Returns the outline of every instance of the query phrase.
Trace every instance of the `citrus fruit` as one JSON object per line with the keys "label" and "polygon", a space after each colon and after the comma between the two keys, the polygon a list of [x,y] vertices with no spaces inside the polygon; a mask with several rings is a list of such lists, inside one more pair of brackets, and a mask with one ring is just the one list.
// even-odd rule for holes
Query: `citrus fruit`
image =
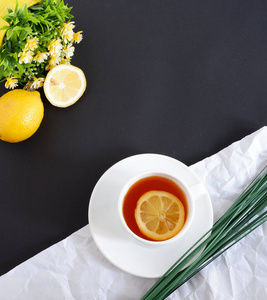
{"label": "citrus fruit", "polygon": [[15,143],[20,142],[30,137],[36,132],[40,125],[44,115],[44,107],[39,92],[35,91],[32,92],[20,89],[15,89],[4,94],[0,99],[0,139],[11,143]]}
{"label": "citrus fruit", "polygon": [[48,73],[45,80],[44,85],[44,91],[47,98],[52,105],[59,107],[67,107],[75,103],[83,94],[86,88],[86,79],[84,74],[82,70],[72,65],[63,64],[53,67]]}
{"label": "citrus fruit", "polygon": [[175,236],[182,228],[184,224],[185,212],[184,207],[181,201],[175,196],[169,193],[164,191],[159,191],[154,190],[147,192],[140,197],[137,203],[135,211],[135,219],[138,226],[141,232],[147,237],[154,240],[161,241],[169,239]]}

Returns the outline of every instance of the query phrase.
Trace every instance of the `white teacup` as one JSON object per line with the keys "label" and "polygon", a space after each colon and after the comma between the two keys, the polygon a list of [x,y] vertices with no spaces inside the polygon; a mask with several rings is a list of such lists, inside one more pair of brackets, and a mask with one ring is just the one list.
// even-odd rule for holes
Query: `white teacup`
{"label": "white teacup", "polygon": [[[131,179],[124,185],[119,196],[118,203],[118,208],[120,220],[122,225],[129,235],[133,237],[137,241],[143,245],[148,245],[153,246],[164,245],[169,244],[179,239],[187,233],[192,223],[194,217],[195,209],[195,199],[198,195],[203,193],[203,187],[200,183],[193,186],[188,186],[179,174],[175,174],[153,171],[142,173]],[[137,182],[142,179],[153,176],[162,177],[171,180],[175,184],[182,190],[185,197],[186,204],[185,207],[186,213],[186,217],[185,222],[182,228],[176,235],[169,239],[161,241],[152,241],[144,238],[133,232],[128,226],[123,214],[123,206],[125,197],[130,188]],[[152,188],[155,190],[158,188]]]}

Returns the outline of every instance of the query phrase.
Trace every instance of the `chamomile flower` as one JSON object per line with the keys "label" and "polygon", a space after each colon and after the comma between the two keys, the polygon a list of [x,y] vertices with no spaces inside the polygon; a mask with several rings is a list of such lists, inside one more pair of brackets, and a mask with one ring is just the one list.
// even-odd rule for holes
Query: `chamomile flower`
{"label": "chamomile flower", "polygon": [[63,58],[60,62],[60,64],[70,64],[71,58],[65,58],[64,60]]}
{"label": "chamomile flower", "polygon": [[74,32],[72,31],[67,31],[63,33],[62,32],[62,37],[65,43],[72,40],[74,35]]}
{"label": "chamomile flower", "polygon": [[49,44],[48,49],[49,52],[51,54],[49,55],[56,56],[60,55],[61,51],[63,47],[63,46],[60,39],[56,39],[58,40],[54,40]]}
{"label": "chamomile flower", "polygon": [[34,81],[28,81],[26,85],[25,85],[23,89],[25,90],[32,91],[37,89],[43,86],[44,82],[44,78],[40,77],[41,78],[36,78],[36,77],[32,80]]}
{"label": "chamomile flower", "polygon": [[25,46],[24,51],[31,50],[33,51],[34,50],[37,48],[38,48],[39,40],[37,37],[30,39],[28,37],[27,42]]}
{"label": "chamomile flower", "polygon": [[18,86],[18,79],[17,81],[16,77],[8,77],[5,84],[5,88],[9,89],[13,89]]}
{"label": "chamomile flower", "polygon": [[74,54],[75,47],[73,46],[71,45],[73,44],[69,44],[65,46],[63,50],[66,58],[71,58]]}
{"label": "chamomile flower", "polygon": [[50,53],[46,52],[37,51],[37,52],[33,59],[35,62],[42,63],[48,58],[49,54]]}
{"label": "chamomile flower", "polygon": [[74,36],[74,33],[73,28],[75,27],[74,22],[71,22],[67,23],[63,23],[63,27],[61,31],[62,37],[65,43],[72,40]]}
{"label": "chamomile flower", "polygon": [[32,81],[28,81],[27,84],[22,88],[25,90],[32,91],[32,88],[31,87],[33,82]]}
{"label": "chamomile flower", "polygon": [[73,43],[77,43],[77,44],[81,42],[83,38],[82,32],[84,31],[80,31],[75,33],[74,32],[73,39],[70,41]]}
{"label": "chamomile flower", "polygon": [[50,56],[50,58],[47,67],[46,65],[46,70],[50,70],[61,62],[62,58],[59,56]]}
{"label": "chamomile flower", "polygon": [[33,58],[33,56],[34,52],[30,50],[31,51],[23,51],[18,54],[19,59],[19,63],[21,64],[24,63],[26,64],[32,62]]}
{"label": "chamomile flower", "polygon": [[74,21],[70,21],[72,22],[64,23],[63,24],[62,33],[65,31],[72,31],[74,29],[75,25],[74,26]]}
{"label": "chamomile flower", "polygon": [[31,85],[31,89],[37,89],[43,86],[44,82],[44,78],[40,77],[42,78],[37,78],[35,77]]}

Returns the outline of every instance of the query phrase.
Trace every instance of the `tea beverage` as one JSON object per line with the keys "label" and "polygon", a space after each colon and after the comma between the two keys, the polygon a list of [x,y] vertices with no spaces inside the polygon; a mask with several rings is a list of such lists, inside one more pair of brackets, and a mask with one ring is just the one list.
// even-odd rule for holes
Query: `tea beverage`
{"label": "tea beverage", "polygon": [[145,177],[138,180],[132,184],[126,193],[123,200],[122,209],[122,213],[124,220],[131,231],[139,237],[146,240],[151,241],[155,241],[154,239],[150,239],[141,232],[137,224],[135,217],[135,210],[137,203],[141,196],[147,192],[154,190],[167,192],[177,197],[181,201],[185,211],[185,223],[188,215],[188,203],[186,195],[182,188],[178,185],[172,180],[168,178],[162,176],[156,175],[151,176]]}

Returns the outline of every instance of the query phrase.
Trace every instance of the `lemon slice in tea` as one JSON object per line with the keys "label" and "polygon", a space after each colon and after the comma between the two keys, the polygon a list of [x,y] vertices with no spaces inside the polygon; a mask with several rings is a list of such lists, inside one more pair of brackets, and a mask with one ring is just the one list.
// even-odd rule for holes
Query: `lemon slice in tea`
{"label": "lemon slice in tea", "polygon": [[170,193],[163,191],[158,191],[154,190],[144,193],[140,198],[137,203],[135,211],[135,219],[138,226],[141,232],[147,237],[153,240],[160,241],[166,240],[171,238],[175,236],[182,228],[184,224],[185,220],[185,210],[183,205],[181,201],[175,196]]}

